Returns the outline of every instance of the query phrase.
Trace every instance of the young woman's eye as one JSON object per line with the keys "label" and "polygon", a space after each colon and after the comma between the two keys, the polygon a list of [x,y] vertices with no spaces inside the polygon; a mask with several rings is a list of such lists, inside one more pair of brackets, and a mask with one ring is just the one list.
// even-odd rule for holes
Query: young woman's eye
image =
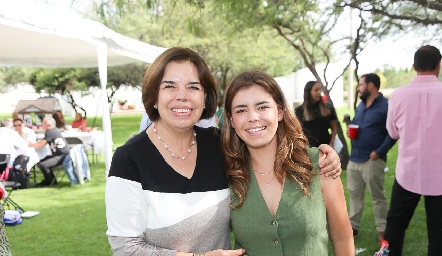
{"label": "young woman's eye", "polygon": [[245,111],[245,109],[236,109],[235,112],[237,114],[244,113]]}
{"label": "young woman's eye", "polygon": [[259,110],[263,110],[268,108],[268,106],[259,106],[258,110],[259,108]]}

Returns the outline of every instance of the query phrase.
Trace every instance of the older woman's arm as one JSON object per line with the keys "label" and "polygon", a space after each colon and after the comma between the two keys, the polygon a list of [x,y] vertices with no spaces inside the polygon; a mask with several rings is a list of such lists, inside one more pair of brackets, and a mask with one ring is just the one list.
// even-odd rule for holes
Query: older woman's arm
{"label": "older woman's arm", "polygon": [[327,177],[331,176],[335,179],[340,176],[340,175],[342,171],[341,166],[340,159],[336,151],[329,145],[325,144],[322,144],[318,147],[321,153],[322,153],[319,160],[320,174],[322,174]]}

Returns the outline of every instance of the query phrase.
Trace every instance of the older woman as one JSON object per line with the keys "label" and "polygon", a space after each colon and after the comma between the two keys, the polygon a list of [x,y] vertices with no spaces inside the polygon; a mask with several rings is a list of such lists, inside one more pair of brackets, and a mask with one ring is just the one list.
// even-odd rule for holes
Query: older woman
{"label": "older woman", "polygon": [[[214,116],[217,104],[217,91],[214,80],[205,62],[200,56],[190,49],[174,47],[165,51],[152,63],[146,72],[143,81],[142,98],[148,116],[154,123],[142,132],[117,149],[113,157],[106,189],[106,209],[108,229],[107,233],[114,255],[242,255],[243,249],[230,250],[230,237],[229,212],[230,196],[229,189],[224,172],[224,157],[221,151],[219,130],[215,128],[202,128],[195,126],[196,121]],[[335,160],[328,170],[335,170],[338,164]]]}
{"label": "older woman", "polygon": [[281,89],[273,78],[262,72],[253,71],[242,73],[235,77],[227,89],[224,106],[225,114],[222,136],[222,147],[226,157],[228,180],[233,193],[231,221],[237,247],[245,249],[246,255],[328,255],[328,233],[332,242],[335,255],[355,255],[352,232],[348,216],[341,180],[317,175],[319,156],[318,148],[309,148],[299,122],[289,109]]}

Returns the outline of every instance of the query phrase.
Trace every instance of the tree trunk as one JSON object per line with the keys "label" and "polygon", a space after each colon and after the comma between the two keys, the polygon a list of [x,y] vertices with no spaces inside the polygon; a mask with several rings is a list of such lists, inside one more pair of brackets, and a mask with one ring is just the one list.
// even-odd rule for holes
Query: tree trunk
{"label": "tree trunk", "polygon": [[[347,165],[349,160],[349,151],[345,136],[343,131],[344,131],[341,125],[339,118],[338,117],[337,124],[337,130],[338,128],[337,134],[339,138],[343,145],[343,147],[340,153],[339,153],[341,164],[342,169],[347,169]],[[329,95],[329,90],[323,88],[323,91],[327,97],[328,101],[330,104],[334,105],[332,100],[330,96]]]}

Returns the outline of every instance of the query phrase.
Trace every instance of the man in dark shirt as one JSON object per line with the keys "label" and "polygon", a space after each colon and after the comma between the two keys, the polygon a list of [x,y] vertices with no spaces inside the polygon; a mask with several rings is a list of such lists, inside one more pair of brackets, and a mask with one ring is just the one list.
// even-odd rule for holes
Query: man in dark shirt
{"label": "man in dark shirt", "polygon": [[[354,236],[357,236],[364,205],[364,197],[365,187],[367,186],[371,194],[374,207],[374,212],[376,227],[378,234],[378,240],[383,240],[386,226],[386,220],[388,208],[387,201],[384,191],[384,170],[386,163],[386,155],[396,141],[389,137],[386,127],[386,123],[388,108],[388,102],[379,91],[380,85],[380,77],[373,73],[362,75],[357,89],[360,95],[361,103],[357,106],[355,117],[351,123],[359,126],[358,132],[356,138],[351,141],[352,148],[349,162],[347,168],[347,185],[350,195],[350,220],[353,230]],[[343,120],[348,124],[350,120]]]}
{"label": "man in dark shirt", "polygon": [[45,117],[42,122],[42,126],[45,131],[45,137],[41,140],[35,143],[29,143],[29,147],[33,147],[38,149],[43,147],[47,144],[49,144],[52,154],[39,161],[39,166],[44,176],[44,180],[35,186],[48,186],[56,183],[56,181],[52,168],[62,164],[64,159],[69,152],[69,148],[68,144],[65,139],[62,135],[60,131],[56,127],[56,122],[53,118]]}

